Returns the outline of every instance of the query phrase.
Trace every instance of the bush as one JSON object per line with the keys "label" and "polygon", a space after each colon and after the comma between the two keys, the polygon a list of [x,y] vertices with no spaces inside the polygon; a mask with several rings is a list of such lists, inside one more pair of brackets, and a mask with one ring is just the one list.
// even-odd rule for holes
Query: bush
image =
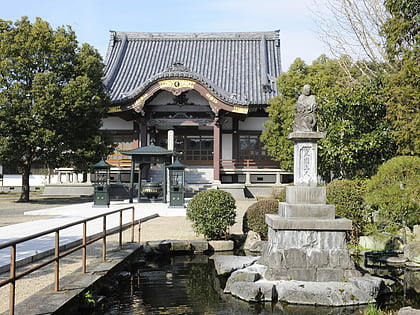
{"label": "bush", "polygon": [[270,199],[264,200],[258,201],[253,204],[249,206],[244,215],[243,230],[245,233],[249,230],[259,233],[262,239],[266,239],[268,232],[268,227],[265,221],[265,214],[277,214],[279,205],[278,204],[278,200]]}
{"label": "bush", "polygon": [[202,234],[209,239],[223,239],[227,238],[228,232],[228,228],[235,223],[236,211],[235,200],[231,194],[222,190],[211,189],[209,190],[203,191],[195,195],[188,204],[186,212],[188,219],[192,221],[192,227],[197,234]]}
{"label": "bush", "polygon": [[350,243],[354,245],[358,244],[359,235],[363,235],[370,225],[370,214],[364,202],[364,196],[366,184],[365,180],[352,180],[344,179],[342,180],[335,180],[327,185],[327,202],[336,206],[336,215],[352,220],[352,230],[350,234]]}
{"label": "bush", "polygon": [[412,156],[399,156],[391,159],[379,167],[377,174],[370,179],[367,184],[366,201],[371,207],[378,210],[379,214],[384,220],[384,230],[395,233],[405,225],[410,228],[419,223],[420,193],[420,158]]}

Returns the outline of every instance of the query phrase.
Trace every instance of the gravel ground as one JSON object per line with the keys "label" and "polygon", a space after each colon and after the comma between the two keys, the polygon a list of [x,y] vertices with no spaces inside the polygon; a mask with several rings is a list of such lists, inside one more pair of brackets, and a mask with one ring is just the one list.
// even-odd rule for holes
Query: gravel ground
{"label": "gravel ground", "polygon": [[[41,216],[23,215],[25,211],[42,209],[92,201],[92,198],[82,197],[47,197],[37,194],[31,196],[32,201],[28,203],[17,203],[19,195],[5,194],[0,194],[0,226],[2,226],[46,218],[48,216]],[[142,223],[141,234],[141,241],[164,240],[179,240],[200,239],[202,237],[195,234],[189,221],[184,217],[159,217]],[[48,286],[53,286],[54,277],[54,265],[51,264],[43,268],[20,279],[16,283],[16,304],[20,303],[34,293]],[[79,251],[63,259],[60,263],[60,278],[75,272],[80,272],[81,268],[81,252]],[[237,216],[235,225],[229,230],[234,234],[242,234],[242,218],[248,206],[255,202],[255,200],[236,200]],[[88,263],[96,262],[101,259],[101,242],[98,242],[88,247]],[[0,314],[8,310],[9,290],[9,286],[7,285],[0,288]],[[114,235],[107,237],[108,248],[111,250],[118,246],[118,236]],[[127,240],[130,239],[131,231],[125,231],[123,239]],[[8,278],[9,273],[0,274],[0,280]],[[30,265],[18,268],[18,272],[28,268]]]}
{"label": "gravel ground", "polygon": [[[0,193],[0,227],[3,226],[25,222],[39,220],[41,216],[35,215],[24,215],[24,212],[28,211],[55,207],[92,201],[91,197],[68,196],[64,197],[52,197],[44,196],[38,193],[31,194],[30,198],[30,202],[26,203],[18,202],[19,194],[8,193],[8,194]],[[46,218],[49,216],[44,216],[41,218]]]}

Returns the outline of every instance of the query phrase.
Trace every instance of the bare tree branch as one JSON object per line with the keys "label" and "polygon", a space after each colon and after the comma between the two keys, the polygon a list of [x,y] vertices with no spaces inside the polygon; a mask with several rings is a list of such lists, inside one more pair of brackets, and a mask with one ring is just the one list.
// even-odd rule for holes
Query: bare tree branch
{"label": "bare tree branch", "polygon": [[[381,30],[387,18],[387,12],[381,0],[313,0],[314,6],[312,10],[316,18],[317,29],[319,37],[326,45],[334,57],[338,58],[344,55],[348,56],[354,61],[361,72],[368,76],[373,75],[371,64],[391,67],[387,62],[385,47],[385,39],[381,34]],[[343,63],[343,68],[349,75],[348,66]]]}

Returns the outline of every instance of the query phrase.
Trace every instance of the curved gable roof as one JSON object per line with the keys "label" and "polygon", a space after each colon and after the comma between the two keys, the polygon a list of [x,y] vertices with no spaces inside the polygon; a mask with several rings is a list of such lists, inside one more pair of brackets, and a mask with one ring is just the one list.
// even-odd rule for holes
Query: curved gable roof
{"label": "curved gable roof", "polygon": [[[280,57],[279,32],[227,33],[138,33],[112,32],[107,54],[104,80],[113,103],[129,101],[137,97],[154,81],[161,78],[190,78],[198,81],[210,88],[215,94],[230,103],[241,105],[256,104],[265,104],[268,99],[276,95],[275,82],[281,70]],[[184,68],[180,67],[171,67],[174,63],[183,64]]]}

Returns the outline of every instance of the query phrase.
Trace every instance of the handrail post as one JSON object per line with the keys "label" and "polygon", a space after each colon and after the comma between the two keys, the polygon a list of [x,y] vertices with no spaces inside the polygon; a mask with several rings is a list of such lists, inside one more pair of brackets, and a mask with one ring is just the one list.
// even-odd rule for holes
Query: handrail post
{"label": "handrail post", "polygon": [[54,261],[55,267],[55,276],[54,274],[55,280],[55,286],[54,288],[56,292],[59,291],[59,235],[60,233],[58,229],[55,233],[55,263]]}
{"label": "handrail post", "polygon": [[102,260],[105,261],[106,261],[106,238],[107,234],[106,225],[106,215],[104,215],[103,218],[103,235],[102,252]]}
{"label": "handrail post", "polygon": [[86,246],[86,240],[87,228],[87,224],[86,220],[83,224],[83,234],[82,245],[83,243],[82,252],[82,273],[86,273],[86,251],[87,253]]}
{"label": "handrail post", "polygon": [[140,243],[141,239],[141,219],[139,219],[138,222],[138,243]]}
{"label": "handrail post", "polygon": [[119,211],[120,216],[119,229],[119,250],[123,249],[122,248],[122,210]]}
{"label": "handrail post", "polygon": [[16,267],[16,244],[15,244],[11,246],[10,267],[10,278],[12,279],[10,283],[9,304],[9,314],[12,315],[14,314],[15,304],[15,287]]}
{"label": "handrail post", "polygon": [[134,243],[135,225],[135,209],[136,208],[132,207],[132,212],[131,229],[131,243]]}

